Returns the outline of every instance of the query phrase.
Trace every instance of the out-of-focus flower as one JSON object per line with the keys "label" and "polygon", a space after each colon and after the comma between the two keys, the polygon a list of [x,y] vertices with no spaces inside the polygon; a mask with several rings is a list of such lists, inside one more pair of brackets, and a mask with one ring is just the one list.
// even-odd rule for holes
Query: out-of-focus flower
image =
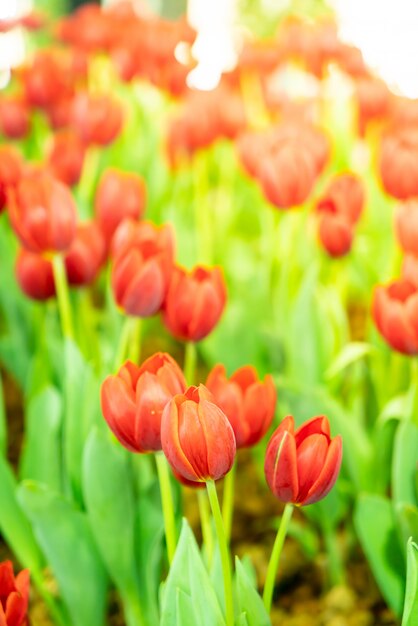
{"label": "out-of-focus flower", "polygon": [[65,57],[61,53],[56,50],[42,50],[37,52],[30,65],[22,70],[20,70],[26,100],[30,106],[46,109],[65,98],[71,96],[73,92],[72,76],[68,71]]}
{"label": "out-of-focus flower", "polygon": [[77,134],[70,130],[63,130],[58,132],[54,135],[52,147],[49,156],[49,167],[56,178],[69,186],[73,186],[79,182],[82,172],[85,154],[85,146]]}
{"label": "out-of-focus flower", "polygon": [[400,200],[404,200],[418,196],[418,129],[414,128],[405,128],[400,131],[389,134],[383,138],[380,151],[380,173],[383,185],[387,193]]}
{"label": "out-of-focus flower", "polygon": [[324,212],[319,218],[319,238],[323,246],[330,256],[338,258],[345,255],[351,250],[354,233],[353,225],[343,213],[338,213]]}
{"label": "out-of-focus flower", "polygon": [[75,237],[66,253],[64,261],[69,284],[76,286],[84,286],[93,282],[96,278],[104,262],[106,254],[106,245],[101,231],[96,222],[86,222],[78,225]]}
{"label": "out-of-focus flower", "polygon": [[232,426],[236,439],[237,448],[248,447],[256,444],[264,436],[272,422],[274,416],[276,401],[276,391],[271,375],[266,376],[264,381],[259,381],[255,367],[245,366],[239,369],[228,379],[224,365],[218,364],[212,370],[207,379],[206,386],[213,395],[216,403],[224,412]]}
{"label": "out-of-focus flower", "polygon": [[15,272],[18,284],[25,295],[32,299],[43,301],[55,296],[56,291],[54,279],[52,262],[41,255],[22,249],[19,253],[16,261]]}
{"label": "out-of-focus flower", "polygon": [[198,341],[207,336],[218,322],[224,309],[226,301],[226,287],[221,269],[217,267],[209,269],[197,265],[190,273],[178,266],[174,270],[165,301],[163,315],[165,325],[174,336],[180,339],[191,341]]}
{"label": "out-of-focus flower", "polygon": [[3,135],[10,139],[21,139],[28,134],[30,126],[30,118],[28,106],[21,97],[13,96],[9,96],[0,98],[0,130]]}
{"label": "out-of-focus flower", "polygon": [[143,215],[145,209],[146,199],[146,189],[144,180],[137,174],[130,172],[124,172],[113,169],[107,169],[103,173],[98,185],[94,203],[96,216],[99,224],[108,245],[116,229],[125,218],[130,218],[134,220],[139,220]]}
{"label": "out-of-focus flower", "polygon": [[136,223],[131,220],[127,220],[120,225],[115,234],[112,249],[115,260],[112,272],[112,286],[117,304],[129,315],[147,317],[155,314],[160,310],[164,302],[172,273],[174,260],[174,238],[172,228],[168,225],[157,227],[147,222]]}
{"label": "out-of-focus flower", "polygon": [[29,622],[27,614],[29,599],[30,575],[28,569],[22,570],[15,578],[11,561],[4,561],[0,563],[0,624],[7,626],[28,626]]}
{"label": "out-of-focus flower", "polygon": [[418,257],[413,254],[406,254],[403,261],[402,266],[402,276],[405,280],[409,282],[418,290]]}
{"label": "out-of-focus flower", "polygon": [[282,502],[288,502],[302,506],[312,504],[324,498],[329,492],[335,483],[339,473],[342,457],[342,438],[338,435],[331,440],[329,422],[325,416],[314,417],[306,422],[295,431],[293,416],[287,416],[273,434],[267,447],[265,459],[265,474],[267,482],[273,494]]}
{"label": "out-of-focus flower", "polygon": [[8,193],[10,219],[14,230],[24,247],[28,250],[36,253],[55,252],[62,252],[69,248],[74,238],[76,230],[76,207],[70,191],[64,184],[45,171],[28,174],[20,181],[16,187],[10,189]]}
{"label": "out-of-focus flower", "polygon": [[22,160],[20,154],[13,148],[9,146],[0,146],[0,212],[5,208],[7,201],[8,190],[10,190],[17,185],[21,177],[23,166]]}
{"label": "out-of-focus flower", "polygon": [[218,480],[230,471],[234,462],[236,451],[236,444],[233,430],[227,418],[223,412],[215,403],[213,395],[201,384],[199,387],[189,387],[184,394],[176,395],[164,409],[161,424],[161,439],[163,451],[175,472],[187,480],[195,482],[205,482],[209,480]]}
{"label": "out-of-focus flower", "polygon": [[338,175],[332,179],[317,204],[317,210],[322,213],[337,214],[344,216],[349,223],[354,224],[358,221],[363,211],[365,200],[365,194],[363,182],[356,175],[349,173],[344,173]]}
{"label": "out-of-focus flower", "polygon": [[395,224],[396,232],[400,245],[405,253],[409,253],[418,257],[418,200],[414,199],[401,204],[397,209]]}
{"label": "out-of-focus flower", "polygon": [[32,12],[24,15],[18,18],[6,19],[0,20],[0,33],[6,33],[15,28],[20,27],[25,29],[29,31],[34,31],[39,30],[44,27],[46,21],[44,15],[38,12]]}
{"label": "out-of-focus flower", "polygon": [[99,94],[91,95],[86,92],[79,92],[73,102],[72,115],[72,119],[75,129],[86,144],[96,144],[104,147],[114,141],[121,131],[123,124],[123,112],[120,104],[107,95],[103,94]]}
{"label": "out-of-focus flower", "polygon": [[371,121],[382,120],[389,114],[391,103],[391,95],[387,86],[383,81],[373,77],[365,77],[358,80],[356,86],[356,92],[358,107],[358,121],[360,134],[363,135],[367,126]]}
{"label": "out-of-focus flower", "polygon": [[374,291],[372,305],[372,315],[378,330],[389,345],[397,351],[407,355],[418,355],[418,293],[413,284],[403,279],[400,279],[389,284],[377,286]]}

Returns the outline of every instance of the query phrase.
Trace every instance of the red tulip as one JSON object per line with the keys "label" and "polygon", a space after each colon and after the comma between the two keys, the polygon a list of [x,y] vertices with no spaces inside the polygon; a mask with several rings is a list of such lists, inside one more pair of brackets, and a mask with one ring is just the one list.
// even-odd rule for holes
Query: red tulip
{"label": "red tulip", "polygon": [[191,341],[199,341],[208,335],[220,319],[226,303],[226,288],[221,268],[206,269],[198,265],[190,273],[178,266],[174,269],[164,305],[164,323],[174,336],[181,339]]}
{"label": "red tulip", "polygon": [[294,432],[294,420],[292,416],[287,416],[273,434],[267,447],[265,459],[265,474],[267,482],[272,492],[279,500],[299,505],[307,505],[315,503],[327,495],[335,483],[339,473],[342,457],[342,440],[340,435],[331,440],[329,423],[325,416],[312,417]]}
{"label": "red tulip", "polygon": [[178,365],[168,354],[158,353],[148,359],[139,367],[128,361],[120,369],[117,375],[107,377],[103,383],[101,393],[101,402],[103,415],[112,431],[121,443],[128,449],[134,452],[144,452],[161,450],[161,419],[164,408],[174,395],[183,393],[186,387],[184,376]]}
{"label": "red tulip", "polygon": [[376,326],[383,337],[392,348],[404,354],[411,355],[418,355],[418,293],[413,284],[405,280],[401,279],[384,286],[377,286],[374,291],[372,305],[372,313]]}
{"label": "red tulip", "polygon": [[256,444],[264,436],[272,422],[274,416],[276,401],[276,392],[272,377],[268,374],[263,382],[258,379],[256,369],[250,366],[246,366],[239,369],[227,380],[225,366],[218,364],[212,370],[207,379],[206,386],[213,395],[216,403],[225,413],[234,431],[237,448],[248,447]]}
{"label": "red tulip", "polygon": [[331,257],[340,257],[346,255],[351,249],[354,235],[353,226],[344,214],[332,213],[325,213],[320,217],[319,226],[319,238],[324,248]]}
{"label": "red tulip", "polygon": [[23,164],[19,153],[10,146],[0,146],[0,212],[4,209],[7,203],[8,190],[9,190],[17,185],[21,177]]}
{"label": "red tulip", "polygon": [[4,136],[11,139],[22,139],[28,135],[30,124],[30,119],[29,108],[22,98],[9,96],[10,97],[5,97],[0,100],[0,129]]}
{"label": "red tulip", "polygon": [[51,151],[49,155],[49,165],[52,172],[57,179],[69,186],[73,186],[79,182],[82,172],[85,154],[85,147],[77,134],[70,130],[64,130],[55,134]]}
{"label": "red tulip", "polygon": [[418,196],[418,130],[411,128],[406,129],[387,136],[383,139],[380,152],[380,172],[383,185],[387,193],[400,200],[406,200],[413,197]]}
{"label": "red tulip", "polygon": [[0,626],[28,626],[29,622],[27,615],[29,596],[29,589],[30,583],[29,570],[22,570],[15,578],[11,561],[4,561],[0,563]]}
{"label": "red tulip", "polygon": [[55,252],[60,252],[68,249],[72,242],[76,231],[76,207],[70,190],[63,184],[46,172],[29,173],[9,194],[9,213],[12,225],[22,243],[28,250],[36,253]]}
{"label": "red tulip", "polygon": [[406,254],[403,261],[402,266],[402,276],[405,280],[409,282],[418,290],[418,257],[413,254]]}
{"label": "red tulip", "polygon": [[195,482],[205,482],[209,480],[218,480],[230,471],[234,462],[236,451],[235,437],[231,425],[223,412],[214,402],[213,395],[201,384],[199,387],[189,387],[184,394],[176,395],[164,409],[161,424],[161,436],[162,448],[173,470],[187,480]]}
{"label": "red tulip", "polygon": [[400,244],[404,252],[418,256],[418,202],[415,198],[402,204],[397,208],[395,225],[397,236]]}
{"label": "red tulip", "polygon": [[24,294],[32,299],[43,301],[56,295],[53,268],[51,261],[38,254],[22,249],[19,253],[17,258],[15,270],[17,281]]}
{"label": "red tulip", "polygon": [[68,281],[70,285],[83,286],[92,283],[96,278],[103,264],[106,257],[106,248],[103,236],[98,226],[95,222],[89,222],[78,225],[76,235],[72,243],[65,256],[65,264]]}
{"label": "red tulip", "polygon": [[374,77],[364,77],[357,80],[356,91],[358,104],[359,124],[359,133],[363,135],[367,125],[371,120],[382,119],[388,115],[391,102],[391,94],[386,84],[381,80]]}
{"label": "red tulip", "polygon": [[22,72],[22,77],[26,100],[31,106],[43,108],[47,108],[65,97],[72,95],[73,88],[71,78],[65,65],[65,60],[63,56],[55,50],[43,50],[38,52],[34,58],[30,67],[25,68]]}
{"label": "red tulip", "polygon": [[351,224],[355,224],[359,219],[363,210],[365,199],[364,185],[358,177],[350,173],[345,173],[337,176],[332,180],[323,194],[317,204],[317,210],[322,213],[336,213],[341,215],[348,219]]}
{"label": "red tulip", "polygon": [[104,147],[114,141],[121,131],[123,123],[123,113],[120,104],[106,95],[91,95],[85,92],[80,92],[75,98],[73,102],[72,119],[75,129],[86,144],[96,144]]}
{"label": "red tulip", "polygon": [[106,169],[101,178],[96,192],[95,201],[95,210],[98,222],[108,244],[109,244],[114,233],[119,224],[126,218],[130,218],[134,220],[139,220],[142,216],[144,212],[146,200],[146,190],[144,181],[139,175],[129,172],[124,172],[112,169]]}
{"label": "red tulip", "polygon": [[172,228],[169,224],[158,227],[146,222],[138,223],[127,220],[119,226],[115,234],[112,250],[115,260],[112,272],[112,286],[117,304],[129,315],[144,317],[152,316],[159,311],[163,305],[166,295],[172,271],[174,259],[174,240]]}

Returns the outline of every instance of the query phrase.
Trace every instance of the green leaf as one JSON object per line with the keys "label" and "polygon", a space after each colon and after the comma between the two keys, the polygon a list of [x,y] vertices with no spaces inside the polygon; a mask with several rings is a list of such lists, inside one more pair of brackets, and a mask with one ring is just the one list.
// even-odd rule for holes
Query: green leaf
{"label": "green leaf", "polygon": [[61,426],[62,404],[61,397],[54,387],[49,386],[29,400],[26,406],[25,415],[25,433],[23,449],[21,459],[20,475],[22,479],[31,479],[47,485],[58,492],[62,491],[61,460]]}
{"label": "green leaf", "polygon": [[418,427],[413,423],[405,420],[400,423],[395,438],[392,469],[392,486],[393,498],[396,503],[403,502],[418,505],[415,486],[415,476],[417,464],[418,436]]}
{"label": "green leaf", "polygon": [[359,342],[351,342],[344,346],[341,352],[337,356],[323,376],[328,380],[338,375],[348,367],[354,363],[368,356],[374,349],[374,347],[367,343]]}
{"label": "green leaf", "polygon": [[7,422],[6,418],[4,398],[2,377],[0,375],[0,455],[5,456],[7,452]]}
{"label": "green leaf", "polygon": [[248,624],[246,613],[242,613],[237,619],[236,622],[236,626],[249,626],[249,622]]}
{"label": "green leaf", "polygon": [[386,498],[374,495],[362,494],[359,498],[355,509],[354,520],[356,531],[375,578],[386,601],[396,614],[401,615],[404,590],[404,561],[397,533],[396,520],[391,502]]}
{"label": "green leaf", "polygon": [[271,622],[263,603],[262,599],[248,577],[243,566],[237,556],[235,560],[236,568],[236,578],[235,578],[239,612],[245,612],[248,626],[271,626]]}
{"label": "green leaf", "polygon": [[176,602],[176,613],[177,617],[176,626],[196,626],[195,615],[194,609],[191,596],[180,589],[177,589]]}
{"label": "green leaf", "polygon": [[372,435],[372,439],[374,443],[373,450],[374,458],[372,462],[372,466],[375,470],[372,476],[371,490],[382,495],[386,495],[391,478],[391,473],[394,445],[394,440],[398,425],[398,418],[386,417],[388,418],[383,420],[379,418],[375,424]]}
{"label": "green leaf", "polygon": [[410,537],[416,542],[418,543],[418,508],[413,505],[406,503],[398,503],[395,508],[405,547]]}
{"label": "green leaf", "polygon": [[418,623],[418,545],[410,537],[407,547],[407,574],[404,609],[402,620],[402,626],[416,626]]}
{"label": "green leaf", "polygon": [[57,580],[61,594],[73,621],[74,626],[103,626],[106,605],[107,587],[107,576],[99,554],[97,550],[87,518],[85,514],[73,508],[71,504],[47,488],[34,482],[26,481],[19,489],[19,499],[33,525],[35,535],[42,547]]}

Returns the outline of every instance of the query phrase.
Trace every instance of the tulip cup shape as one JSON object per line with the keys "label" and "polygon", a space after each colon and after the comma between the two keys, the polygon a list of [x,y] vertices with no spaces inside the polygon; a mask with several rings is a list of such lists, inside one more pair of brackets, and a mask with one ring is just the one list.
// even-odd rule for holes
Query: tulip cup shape
{"label": "tulip cup shape", "polygon": [[85,92],[81,92],[73,99],[72,114],[72,120],[74,127],[82,140],[88,145],[93,144],[101,146],[106,146],[113,142],[122,130],[123,122],[123,112],[120,104],[104,94],[92,95]]}
{"label": "tulip cup shape", "polygon": [[353,226],[344,214],[324,213],[320,217],[318,233],[320,241],[323,247],[330,256],[336,258],[344,256],[350,252],[352,246],[354,233]]}
{"label": "tulip cup shape", "polygon": [[29,588],[30,582],[28,570],[22,570],[15,578],[11,561],[4,561],[0,563],[0,624],[3,626],[28,626],[29,622],[27,615],[28,604],[29,600]]}
{"label": "tulip cup shape", "polygon": [[208,269],[197,265],[190,273],[179,267],[175,268],[172,276],[165,301],[163,314],[164,322],[168,329],[176,338],[196,342],[207,336],[213,329],[222,315],[226,301],[226,287],[221,269],[217,267]]}
{"label": "tulip cup shape", "polygon": [[128,361],[121,367],[116,375],[108,376],[102,384],[101,397],[102,413],[110,428],[122,445],[131,451],[140,453],[161,450],[161,420],[163,411],[168,402],[175,396],[184,392],[186,384],[182,371],[172,357],[165,353],[157,353],[148,359],[139,367]]}
{"label": "tulip cup shape", "polygon": [[237,448],[249,447],[256,444],[265,434],[270,426],[274,416],[277,396],[272,377],[268,374],[263,382],[259,380],[255,368],[247,366],[240,368],[228,379],[224,365],[218,364],[212,370],[207,379],[206,386],[213,395],[216,403],[224,412],[232,426],[236,439]]}
{"label": "tulip cup shape", "polygon": [[395,228],[398,240],[402,249],[405,253],[409,253],[418,257],[418,201],[414,199],[403,203],[397,208],[395,222]]}
{"label": "tulip cup shape", "polygon": [[43,301],[55,296],[56,292],[52,262],[41,255],[35,254],[22,249],[19,253],[16,261],[15,270],[16,278],[19,285],[24,294],[32,299]]}
{"label": "tulip cup shape", "polygon": [[78,224],[76,235],[71,245],[66,254],[64,259],[68,281],[70,285],[77,286],[84,286],[92,283],[98,275],[106,257],[106,246],[104,238],[96,222],[89,222]]}
{"label": "tulip cup shape", "polygon": [[392,196],[400,200],[406,200],[418,196],[418,131],[415,129],[405,129],[389,135],[383,138],[381,145],[380,156],[380,174],[385,191]]}
{"label": "tulip cup shape", "polygon": [[49,155],[49,166],[55,177],[70,187],[78,183],[81,177],[84,161],[86,149],[83,143],[77,134],[71,130],[66,129],[57,132],[53,139],[53,143]]}
{"label": "tulip cup shape", "polygon": [[400,279],[389,284],[375,287],[372,303],[372,315],[375,323],[380,333],[389,345],[398,352],[408,355],[418,355],[418,291],[412,283],[404,279]]}
{"label": "tulip cup shape", "polygon": [[163,450],[175,474],[179,474],[186,480],[196,482],[203,482],[220,479],[228,473],[233,465],[236,452],[236,443],[233,430],[227,418],[223,412],[215,403],[213,396],[204,385],[189,387],[184,394],[176,395],[167,405],[164,410],[161,423],[161,440]]}
{"label": "tulip cup shape", "polygon": [[339,473],[342,459],[342,439],[339,435],[331,440],[329,422],[325,416],[316,416],[306,422],[295,431],[293,416],[287,416],[273,434],[268,445],[265,458],[265,474],[267,482],[272,492],[280,501],[301,506],[312,504],[324,498],[329,492],[335,483]]}
{"label": "tulip cup shape", "polygon": [[361,180],[356,175],[349,173],[343,173],[335,177],[328,186],[324,194],[317,203],[317,211],[321,213],[332,214],[336,214],[345,217],[347,221],[353,225],[358,222],[363,210],[365,202],[365,195],[364,186]]}

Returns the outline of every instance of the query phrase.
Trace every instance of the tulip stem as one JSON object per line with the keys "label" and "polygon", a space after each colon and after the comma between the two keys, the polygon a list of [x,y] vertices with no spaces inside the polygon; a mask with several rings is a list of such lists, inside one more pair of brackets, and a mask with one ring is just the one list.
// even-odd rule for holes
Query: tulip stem
{"label": "tulip stem", "polygon": [[141,349],[141,318],[133,317],[126,317],[122,325],[119,342],[117,348],[114,365],[114,369],[118,369],[127,358],[131,359],[134,363],[138,363]]}
{"label": "tulip stem", "polygon": [[201,522],[202,533],[203,541],[206,551],[208,565],[210,568],[214,550],[214,543],[211,524],[210,510],[208,500],[207,493],[201,489],[197,489],[197,494],[199,511]]}
{"label": "tulip stem", "polygon": [[230,559],[223,521],[215,484],[213,480],[209,480],[206,484],[207,490],[215,525],[220,551],[223,576],[225,598],[226,620],[226,626],[233,626],[234,622],[234,611],[232,589],[232,576]]}
{"label": "tulip stem", "polygon": [[322,528],[324,535],[324,540],[328,558],[328,565],[329,581],[332,586],[335,586],[344,583],[344,569],[342,559],[341,551],[337,541],[336,531],[330,524],[326,522],[322,524]]}
{"label": "tulip stem", "polygon": [[411,360],[411,379],[409,394],[409,407],[408,416],[411,421],[418,425],[418,358],[414,357]]}
{"label": "tulip stem", "polygon": [[293,504],[287,503],[284,509],[276,537],[268,566],[263,595],[263,601],[267,612],[269,613],[271,609],[272,600],[276,574],[278,567],[280,557],[290,521],[293,511]]}
{"label": "tulip stem", "polygon": [[54,279],[57,296],[58,306],[61,322],[62,330],[64,338],[70,339],[74,339],[74,334],[70,301],[68,285],[64,261],[62,256],[58,254],[55,254],[52,259]]}
{"label": "tulip stem", "polygon": [[138,317],[132,317],[130,320],[130,326],[129,349],[129,359],[135,363],[139,363],[139,361],[141,354],[142,325],[142,318]]}
{"label": "tulip stem", "polygon": [[193,385],[195,381],[197,354],[196,345],[194,341],[190,341],[186,343],[185,348],[184,367],[183,365],[184,373],[185,377],[188,385]]}
{"label": "tulip stem", "polygon": [[173,499],[167,460],[162,452],[158,452],[155,456],[159,481],[163,513],[167,548],[167,552],[169,565],[172,563],[176,548],[176,530]]}
{"label": "tulip stem", "polygon": [[198,263],[202,263],[208,265],[212,265],[212,240],[213,236],[212,211],[212,207],[208,199],[208,178],[207,155],[196,152],[193,158],[192,166],[194,189],[194,199],[193,197],[196,234],[196,246],[197,250],[196,257]]}
{"label": "tulip stem", "polygon": [[229,544],[230,540],[234,505],[234,489],[235,485],[236,461],[230,471],[226,476],[224,480],[224,486],[222,506],[222,514],[225,531],[226,539]]}

